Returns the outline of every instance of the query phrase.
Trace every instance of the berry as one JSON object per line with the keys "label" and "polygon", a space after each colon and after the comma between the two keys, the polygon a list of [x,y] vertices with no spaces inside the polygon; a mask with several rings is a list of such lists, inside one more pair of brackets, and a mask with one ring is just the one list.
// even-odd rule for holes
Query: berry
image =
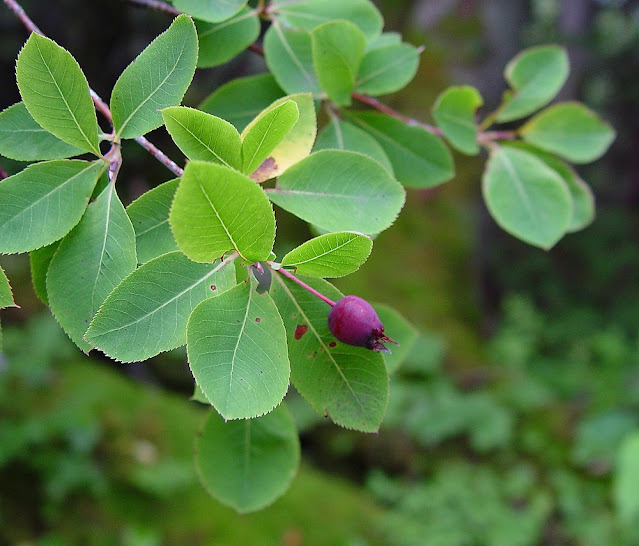
{"label": "berry", "polygon": [[383,343],[388,342],[397,343],[384,334],[384,327],[372,306],[366,300],[350,294],[338,300],[332,308],[328,316],[328,327],[332,334],[340,341],[346,344],[365,347],[371,350],[386,352],[391,352]]}

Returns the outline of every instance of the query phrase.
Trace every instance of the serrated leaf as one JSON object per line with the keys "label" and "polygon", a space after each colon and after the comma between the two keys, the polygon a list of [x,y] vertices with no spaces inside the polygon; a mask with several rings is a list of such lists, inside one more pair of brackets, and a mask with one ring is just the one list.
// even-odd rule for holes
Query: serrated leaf
{"label": "serrated leaf", "polygon": [[30,252],[30,266],[32,282],[35,292],[38,297],[45,305],[49,306],[46,284],[46,277],[50,263],[61,241],[57,241],[49,245]]}
{"label": "serrated leaf", "polygon": [[629,527],[634,526],[639,519],[639,499],[637,496],[637,488],[639,488],[639,432],[634,432],[627,435],[623,442],[618,452],[613,487],[613,493],[618,517],[622,524]]}
{"label": "serrated leaf", "polygon": [[498,147],[492,151],[482,179],[482,190],[487,207],[493,218],[505,231],[526,242],[544,249],[549,249],[559,240],[569,227],[572,216],[572,200],[567,185],[559,174],[534,156],[524,151],[510,147]]}
{"label": "serrated leaf", "polygon": [[351,94],[353,90],[366,43],[366,38],[362,31],[355,25],[345,20],[334,20],[322,24],[314,28],[311,34],[311,39],[313,63],[319,84],[329,97],[338,105],[351,105]]}
{"label": "serrated leaf", "polygon": [[66,143],[99,156],[98,134],[99,128],[87,81],[77,62],[69,52],[51,40],[33,32],[19,54],[16,66],[16,79],[24,103],[31,116],[42,127]]}
{"label": "serrated leaf", "polygon": [[522,118],[542,107],[553,99],[564,84],[569,74],[569,62],[567,54],[564,48],[555,45],[531,47],[519,53],[505,67],[504,75],[513,91],[505,93],[502,105],[497,112],[497,121],[506,122]]}
{"label": "serrated leaf", "polygon": [[[347,428],[368,432],[377,432],[383,418],[388,396],[388,378],[384,361],[379,353],[362,348],[343,344],[335,339],[328,329],[327,318],[330,307],[311,293],[296,284],[283,279],[282,275],[274,274],[270,294],[278,307],[287,331],[292,384],[319,414],[328,416],[337,424]],[[306,277],[303,281],[335,301],[342,297],[341,293],[325,280]]]}
{"label": "serrated leaf", "polygon": [[372,249],[372,242],[370,238],[362,234],[350,232],[337,232],[318,236],[302,244],[285,255],[280,266],[295,268],[296,272],[302,275],[333,278],[347,275],[357,271],[368,258]]}
{"label": "serrated leaf", "polygon": [[418,332],[400,313],[388,305],[377,303],[372,304],[380,320],[384,326],[384,333],[399,343],[396,345],[389,345],[391,352],[382,354],[385,363],[389,374],[395,373],[409,353],[418,337]]}
{"label": "serrated leaf", "polygon": [[215,22],[225,21],[236,14],[247,4],[247,0],[225,0],[221,1],[201,0],[173,0],[173,5],[178,9],[196,18],[204,21]]}
{"label": "serrated leaf", "polygon": [[596,160],[604,154],[615,138],[615,131],[610,125],[599,118],[596,114],[580,103],[568,102],[554,105],[539,113],[525,124],[519,131],[524,140],[543,150],[555,153],[575,163],[586,163]]}
{"label": "serrated leaf", "polygon": [[243,51],[258,38],[260,31],[260,24],[259,19],[255,11],[248,8],[244,8],[234,16],[219,23],[210,23],[199,20],[195,21],[199,42],[198,67],[203,68],[213,67],[227,62]]}
{"label": "serrated leaf", "polygon": [[137,265],[133,227],[117,195],[113,184],[109,184],[96,200],[90,204],[80,222],[61,242],[49,266],[46,279],[46,288],[50,307],[55,317],[72,341],[86,353],[92,348],[83,338],[93,317],[107,296]]}
{"label": "serrated leaf", "polygon": [[162,114],[166,128],[177,145],[189,159],[215,162],[237,170],[241,169],[242,162],[241,149],[242,145],[239,133],[229,122],[207,113],[195,109],[184,107],[170,107],[163,110]]}
{"label": "serrated leaf", "polygon": [[192,80],[196,67],[198,52],[198,42],[195,27],[192,20],[187,15],[179,15],[167,30],[154,39],[122,73],[114,86],[110,102],[114,127],[119,137],[127,139],[138,137],[162,125],[162,109],[179,104]]}
{"label": "serrated leaf", "polygon": [[87,340],[110,357],[125,362],[132,362],[145,360],[162,352],[176,348],[186,343],[186,330],[188,318],[194,308],[203,300],[223,292],[235,284],[234,267],[229,261],[201,264],[193,262],[179,252],[172,252],[160,256],[142,265],[122,281],[107,298],[92,322],[85,336]]}
{"label": "serrated leaf", "polygon": [[402,43],[374,47],[367,51],[362,60],[355,87],[356,91],[373,96],[377,96],[395,92],[405,87],[415,76],[419,63],[419,56],[420,50],[409,44]]}
{"label": "serrated leaf", "polygon": [[225,421],[212,410],[197,440],[195,448],[195,462],[201,482],[210,494],[221,502],[242,513],[256,511],[269,505],[285,492],[297,471],[300,458],[299,438],[292,418],[283,404],[272,412],[259,418],[242,421]]}
{"label": "serrated leaf", "polygon": [[63,237],[80,221],[95,185],[105,165],[102,161],[90,163],[78,160],[57,160],[30,165],[19,173],[0,181],[0,253],[14,253],[30,251],[49,244]]}
{"label": "serrated leaf", "polygon": [[372,112],[364,112],[353,115],[354,121],[380,144],[391,162],[395,176],[405,186],[413,188],[427,188],[436,186],[454,177],[454,165],[451,153],[439,138],[419,127],[409,126],[398,120],[386,115]]}
{"label": "serrated leaf", "polygon": [[404,204],[405,192],[399,183],[377,162],[361,154],[347,151],[326,150],[314,153],[287,170],[281,175],[275,188],[267,191],[271,201],[299,217],[328,231],[354,231],[366,234],[377,233],[389,227],[393,222]]}
{"label": "serrated leaf", "polygon": [[135,232],[138,263],[145,263],[152,259],[161,255],[178,249],[169,226],[169,213],[172,202],[179,183],[179,179],[172,179],[146,192],[127,207],[126,211],[130,218]]}
{"label": "serrated leaf", "polygon": [[464,153],[470,155],[476,155],[479,151],[479,145],[477,141],[477,126],[475,119],[476,110],[483,104],[483,99],[477,90],[470,86],[458,86],[449,88],[440,95],[433,106],[433,117],[452,146]]}
{"label": "serrated leaf", "polygon": [[0,267],[0,309],[8,307],[12,307],[16,305],[15,304],[10,284],[8,279],[2,267]]}
{"label": "serrated leaf", "polygon": [[22,101],[7,108],[0,113],[0,155],[19,161],[29,161],[62,159],[85,153],[81,149],[62,141],[38,125],[29,113]]}
{"label": "serrated leaf", "polygon": [[276,307],[267,292],[260,294],[248,283],[242,283],[216,297],[205,300],[196,307],[189,318],[187,329],[187,349],[189,365],[195,379],[207,398],[224,419],[249,419],[268,413],[281,402],[288,388],[290,371],[284,325]]}

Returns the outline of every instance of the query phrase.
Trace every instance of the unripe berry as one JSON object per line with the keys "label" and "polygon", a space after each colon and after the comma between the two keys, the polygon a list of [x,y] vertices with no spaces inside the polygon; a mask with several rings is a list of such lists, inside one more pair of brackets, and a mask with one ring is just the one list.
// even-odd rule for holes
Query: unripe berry
{"label": "unripe berry", "polygon": [[384,334],[384,327],[373,307],[366,300],[350,294],[337,301],[328,315],[328,328],[337,339],[346,344],[365,347],[371,350],[390,352],[383,342],[397,343]]}

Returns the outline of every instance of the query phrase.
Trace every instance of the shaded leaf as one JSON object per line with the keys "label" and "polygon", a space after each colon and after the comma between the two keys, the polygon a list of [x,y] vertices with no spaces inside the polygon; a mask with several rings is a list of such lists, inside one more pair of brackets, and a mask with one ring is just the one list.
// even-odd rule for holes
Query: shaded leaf
{"label": "shaded leaf", "polygon": [[618,453],[617,462],[614,478],[613,491],[614,499],[619,519],[627,527],[636,526],[636,522],[639,521],[639,498],[636,493],[639,487],[639,432],[634,432],[627,435],[622,444]]}
{"label": "shaded leaf", "polygon": [[2,267],[0,267],[0,309],[8,307],[12,307],[16,305],[15,304],[10,284],[8,279]]}
{"label": "shaded leaf", "polygon": [[33,286],[37,296],[45,305],[49,306],[46,284],[46,278],[49,266],[58,247],[61,241],[57,241],[49,245],[30,252],[30,267]]}
{"label": "shaded leaf", "polygon": [[399,368],[401,364],[410,352],[419,335],[414,326],[410,323],[397,311],[391,307],[384,304],[374,303],[373,306],[380,320],[384,326],[384,331],[389,337],[398,342],[398,345],[389,345],[391,352],[382,354],[385,363],[389,374],[394,373]]}
{"label": "shaded leaf", "polygon": [[397,44],[379,45],[368,50],[364,56],[360,66],[355,88],[359,92],[374,96],[392,93],[405,87],[415,76],[419,63],[419,56],[420,50],[409,44],[403,43],[395,43]]}
{"label": "shaded leaf", "polygon": [[483,104],[483,99],[477,90],[470,86],[460,86],[449,88],[439,96],[433,107],[433,117],[452,146],[464,153],[475,156],[479,151],[479,145],[477,141],[477,126],[475,119],[476,110]]}
{"label": "shaded leaf", "polygon": [[221,1],[201,0],[173,0],[173,4],[177,9],[204,21],[215,22],[225,21],[236,14],[247,4],[247,0],[225,0]]}

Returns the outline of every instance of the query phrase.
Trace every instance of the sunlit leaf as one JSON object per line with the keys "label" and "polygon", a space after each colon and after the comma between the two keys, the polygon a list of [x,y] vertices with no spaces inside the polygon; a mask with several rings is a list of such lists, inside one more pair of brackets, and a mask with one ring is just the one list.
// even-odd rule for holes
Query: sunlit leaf
{"label": "sunlit leaf", "polygon": [[419,63],[419,56],[420,50],[409,44],[402,43],[374,47],[367,51],[361,63],[356,83],[356,91],[374,96],[392,93],[405,87],[415,76]]}
{"label": "sunlit leaf", "polygon": [[177,9],[204,21],[217,22],[224,21],[230,18],[236,14],[247,4],[247,0],[173,0],[173,4]]}

